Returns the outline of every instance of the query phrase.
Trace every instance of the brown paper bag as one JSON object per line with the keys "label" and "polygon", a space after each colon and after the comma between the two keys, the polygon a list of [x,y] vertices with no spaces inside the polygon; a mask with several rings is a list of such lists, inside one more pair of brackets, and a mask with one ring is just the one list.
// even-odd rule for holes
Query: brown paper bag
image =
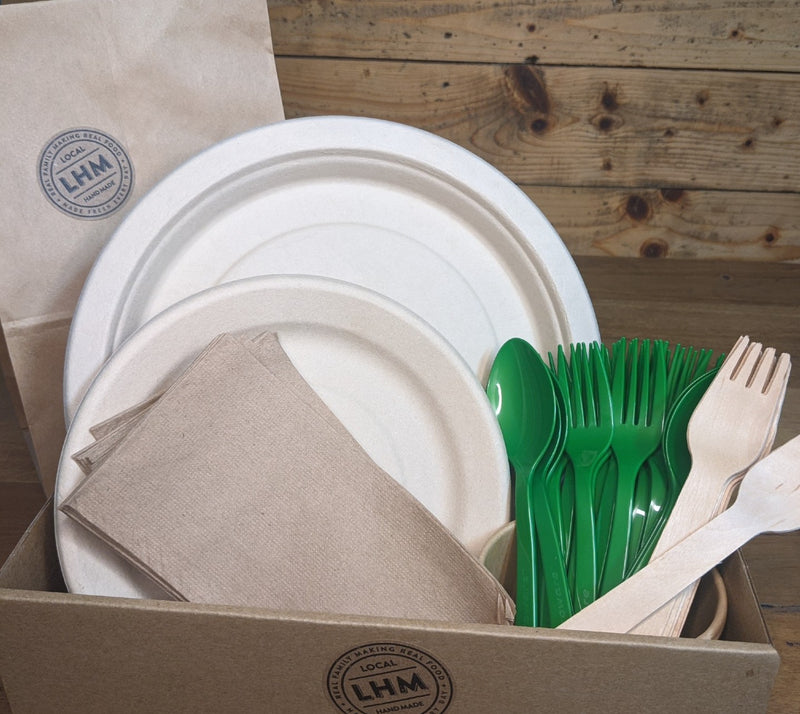
{"label": "brown paper bag", "polygon": [[0,144],[4,152],[0,175],[0,320],[42,483],[51,494],[64,431],[62,386],[63,362],[70,321],[85,277],[102,246],[137,200],[170,171],[206,147],[234,134],[283,119],[266,3],[261,0],[52,0],[0,7],[0,71],[4,111],[0,115]]}

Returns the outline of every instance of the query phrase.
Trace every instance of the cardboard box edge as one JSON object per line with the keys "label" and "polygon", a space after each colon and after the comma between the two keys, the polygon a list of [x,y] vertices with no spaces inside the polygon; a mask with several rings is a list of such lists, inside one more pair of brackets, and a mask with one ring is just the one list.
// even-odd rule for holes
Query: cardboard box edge
{"label": "cardboard box edge", "polygon": [[0,570],[0,607],[4,601],[83,605],[118,608],[131,608],[157,611],[175,608],[182,612],[314,622],[322,624],[350,624],[384,626],[430,630],[444,630],[482,634],[493,633],[498,636],[555,638],[566,642],[571,641],[640,645],[654,645],[687,648],[708,647],[741,648],[744,652],[777,653],[773,646],[760,609],[745,561],[739,551],[726,562],[724,574],[736,574],[736,582],[746,591],[748,603],[740,605],[740,610],[749,612],[747,628],[749,637],[745,640],[702,641],[689,639],[573,631],[543,628],[520,628],[497,625],[442,623],[434,621],[397,619],[322,613],[270,610],[240,606],[214,605],[171,601],[143,600],[69,593],[64,586],[54,544],[53,500],[52,496],[39,511]]}

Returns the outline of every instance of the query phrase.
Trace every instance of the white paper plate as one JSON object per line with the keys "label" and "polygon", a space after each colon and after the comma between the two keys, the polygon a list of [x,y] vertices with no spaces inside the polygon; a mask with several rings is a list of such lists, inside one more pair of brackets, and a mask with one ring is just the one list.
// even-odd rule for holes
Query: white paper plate
{"label": "white paper plate", "polygon": [[84,287],[72,323],[65,363],[65,410],[68,423],[94,374],[125,338],[164,308],[198,291],[231,280],[265,274],[305,274],[331,277],[368,287],[399,302],[427,320],[455,347],[482,381],[498,348],[509,337],[524,337],[543,352],[565,342],[598,340],[598,329],[589,297],[575,264],[553,227],[519,188],[489,164],[463,148],[427,132],[392,122],[354,117],[316,117],[281,122],[237,136],[205,151],[164,179],[130,213],[99,256]]}
{"label": "white paper plate", "polygon": [[[170,307],[140,329],[116,351],[93,382],[68,431],[56,481],[55,500],[57,506],[84,476],[70,455],[93,441],[88,428],[139,402],[169,384],[214,337],[223,332],[253,334],[274,330],[295,366],[377,464],[415,495],[475,556],[492,532],[509,519],[509,469],[503,441],[494,413],[478,381],[460,355],[424,321],[401,306],[373,291],[332,279],[303,276],[274,276],[240,280],[205,291]],[[74,592],[136,597],[159,597],[159,590],[91,534],[56,510],[56,540],[67,587]]]}

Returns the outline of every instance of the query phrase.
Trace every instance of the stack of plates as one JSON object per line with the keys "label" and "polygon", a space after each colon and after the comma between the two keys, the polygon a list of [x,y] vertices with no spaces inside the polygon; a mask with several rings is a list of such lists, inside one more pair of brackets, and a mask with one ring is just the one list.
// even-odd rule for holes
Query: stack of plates
{"label": "stack of plates", "polygon": [[[276,332],[293,363],[375,461],[427,506],[474,554],[508,518],[508,467],[499,429],[481,387],[498,347],[510,337],[522,337],[544,352],[559,344],[600,338],[586,288],[566,248],[544,216],[513,183],[488,164],[456,144],[408,126],[365,118],[320,117],[286,121],[252,131],[214,146],[169,175],[134,207],[98,257],[81,295],[72,324],[65,363],[65,411],[69,427],[56,486],[56,504],[77,484],[82,475],[69,456],[92,440],[88,428],[145,398],[174,378],[201,348],[221,332]],[[152,597],[152,587],[96,540],[56,511],[56,534],[64,577],[73,592]]]}

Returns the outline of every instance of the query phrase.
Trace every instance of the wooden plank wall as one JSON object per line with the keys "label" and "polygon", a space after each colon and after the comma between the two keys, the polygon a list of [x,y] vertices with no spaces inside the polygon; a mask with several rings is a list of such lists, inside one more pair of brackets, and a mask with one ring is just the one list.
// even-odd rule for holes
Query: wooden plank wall
{"label": "wooden plank wall", "polygon": [[492,163],[522,187],[550,219],[574,255],[800,262],[800,11],[797,0],[566,0],[442,2],[438,0],[268,0],[278,70],[287,118],[323,114],[354,114],[391,119],[427,129],[461,144]]}

